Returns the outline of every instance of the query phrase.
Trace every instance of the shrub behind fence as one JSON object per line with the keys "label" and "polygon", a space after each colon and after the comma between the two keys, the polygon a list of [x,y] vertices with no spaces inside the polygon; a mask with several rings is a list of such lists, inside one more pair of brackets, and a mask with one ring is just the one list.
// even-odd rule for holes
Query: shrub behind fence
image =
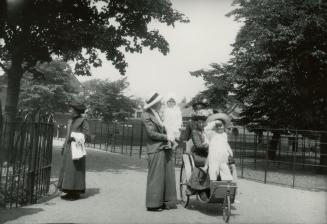
{"label": "shrub behind fence", "polygon": [[36,203],[38,199],[48,194],[50,182],[52,151],[53,129],[53,121],[52,116],[43,116],[39,115],[33,118],[29,113],[24,118],[18,118],[15,122],[10,122],[6,119],[0,120],[0,168],[0,206],[5,207],[17,207],[31,203]]}

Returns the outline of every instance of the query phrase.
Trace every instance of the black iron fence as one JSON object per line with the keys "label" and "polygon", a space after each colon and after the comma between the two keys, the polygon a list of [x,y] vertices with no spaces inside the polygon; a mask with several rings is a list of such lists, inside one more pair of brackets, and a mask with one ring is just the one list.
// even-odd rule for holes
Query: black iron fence
{"label": "black iron fence", "polygon": [[[127,122],[104,122],[97,120],[88,120],[90,126],[91,140],[90,142],[86,144],[89,147],[95,148],[116,153],[127,154],[131,156],[136,156],[143,157],[146,155],[145,144],[145,133],[139,119],[135,119]],[[66,134],[67,125],[55,125],[54,136],[58,138],[64,138]]]}
{"label": "black iron fence", "polygon": [[[255,129],[249,130],[244,127],[234,127],[229,134],[229,141],[234,153],[238,169],[238,173],[239,177],[258,181],[265,183],[274,183],[299,188],[322,190],[327,190],[327,177],[326,173],[327,167],[327,132],[320,131],[269,129]],[[123,123],[114,122],[112,123],[106,123],[94,120],[89,121],[92,135],[92,139],[88,146],[94,148],[141,158],[146,158],[146,137],[140,120],[137,119]],[[180,165],[183,151],[185,150],[185,142],[181,142],[180,146],[175,152],[175,161],[176,165]],[[65,137],[65,126],[57,126],[54,134],[58,137]]]}
{"label": "black iron fence", "polygon": [[31,203],[35,203],[41,198],[47,194],[49,190],[51,169],[53,133],[53,120],[52,115],[41,115],[33,116],[28,114],[21,118],[18,118],[14,121],[9,121],[6,119],[0,119],[0,206],[7,208],[17,207]]}
{"label": "black iron fence", "polygon": [[322,190],[327,190],[327,138],[327,132],[321,131],[297,130],[267,129],[255,129],[250,132],[246,129],[242,128],[241,132],[236,135],[231,134],[229,138],[231,146],[234,150],[237,163],[240,169],[239,173],[240,177],[259,181],[265,183],[274,183],[299,188]]}

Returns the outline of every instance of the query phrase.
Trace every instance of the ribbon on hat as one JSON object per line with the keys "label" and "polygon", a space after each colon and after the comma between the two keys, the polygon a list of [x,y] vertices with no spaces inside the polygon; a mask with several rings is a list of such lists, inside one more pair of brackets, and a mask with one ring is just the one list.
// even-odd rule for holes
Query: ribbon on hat
{"label": "ribbon on hat", "polygon": [[158,93],[155,93],[150,99],[145,101],[148,105],[149,104],[156,99],[159,95]]}

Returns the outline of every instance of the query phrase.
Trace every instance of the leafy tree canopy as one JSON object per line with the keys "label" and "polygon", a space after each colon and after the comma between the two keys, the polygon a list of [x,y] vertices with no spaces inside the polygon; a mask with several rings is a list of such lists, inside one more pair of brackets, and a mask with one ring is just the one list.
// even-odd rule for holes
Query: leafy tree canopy
{"label": "leafy tree canopy", "polygon": [[[237,98],[244,106],[239,122],[243,124],[255,126],[276,127],[323,130],[327,130],[327,105],[326,101],[327,91],[326,87],[327,79],[327,31],[327,5],[326,1],[308,0],[250,0],[235,0],[234,3],[237,8],[228,14],[244,24],[239,32],[233,45],[232,58],[227,64],[213,68],[212,74],[206,73],[200,73],[213,87],[208,89],[218,88],[223,82],[217,83],[215,77],[220,76],[226,76],[229,83],[233,84],[231,91],[236,94]],[[219,90],[214,92],[220,95]]]}
{"label": "leafy tree canopy", "polygon": [[19,108],[24,111],[35,111],[37,110],[45,112],[66,112],[68,109],[68,104],[77,93],[78,95],[80,87],[75,85],[79,84],[76,82],[71,70],[70,66],[66,63],[61,61],[51,61],[53,62],[41,64],[37,68],[38,73],[39,71],[39,76],[36,77],[30,73],[26,73],[21,83],[21,91],[19,103]]}
{"label": "leafy tree canopy", "polygon": [[[7,7],[6,14],[2,14],[0,20],[0,65],[3,70],[8,73],[8,91],[6,105],[6,110],[10,115],[15,113],[18,100],[19,83],[23,73],[34,67],[37,62],[50,61],[55,57],[65,60],[72,60],[76,62],[75,73],[81,75],[90,75],[90,65],[101,66],[101,60],[98,53],[104,53],[107,60],[111,61],[116,68],[124,75],[127,64],[124,56],[125,52],[136,52],[141,53],[143,46],[158,50],[164,54],[168,52],[168,43],[157,29],[150,30],[147,25],[153,21],[173,26],[176,21],[186,22],[187,20],[181,13],[173,9],[169,0],[94,0],[56,0],[52,1],[44,0],[30,0],[8,1],[2,6]],[[6,62],[10,62],[8,67]]]}
{"label": "leafy tree canopy", "polygon": [[236,106],[239,106],[239,103],[231,93],[233,90],[233,83],[229,76],[225,73],[227,65],[220,66],[218,63],[212,63],[210,69],[206,70],[202,69],[195,71],[189,73],[196,77],[202,77],[205,83],[206,89],[198,94],[191,100],[190,105],[191,103],[203,98],[207,99],[209,104],[211,108],[217,111],[231,113]]}
{"label": "leafy tree canopy", "polygon": [[185,21],[182,14],[172,9],[170,1],[162,0],[158,0],[150,1],[146,0],[136,1],[131,0],[121,1],[115,0],[111,1],[89,0],[73,0],[41,1],[29,0],[23,2],[21,7],[12,12],[5,24],[1,34],[2,40],[0,57],[4,61],[11,59],[17,49],[19,54],[24,60],[24,66],[33,66],[38,61],[49,61],[53,55],[59,55],[68,60],[76,60],[76,72],[83,75],[90,75],[87,65],[100,66],[101,62],[98,56],[99,51],[106,54],[107,59],[112,62],[121,73],[124,73],[127,65],[124,59],[123,51],[132,52],[142,52],[142,46],[146,46],[152,49],[157,48],[165,55],[168,51],[168,44],[163,37],[159,34],[158,30],[149,30],[146,25],[154,20],[171,25],[176,21]]}
{"label": "leafy tree canopy", "polygon": [[106,121],[110,121],[128,117],[134,112],[134,108],[137,108],[137,100],[130,98],[132,97],[125,96],[124,91],[128,88],[129,84],[126,78],[124,78],[116,81],[102,80],[95,79],[87,81],[83,83],[86,89],[87,93],[86,102],[88,106],[87,115],[90,118],[98,119],[102,119]]}

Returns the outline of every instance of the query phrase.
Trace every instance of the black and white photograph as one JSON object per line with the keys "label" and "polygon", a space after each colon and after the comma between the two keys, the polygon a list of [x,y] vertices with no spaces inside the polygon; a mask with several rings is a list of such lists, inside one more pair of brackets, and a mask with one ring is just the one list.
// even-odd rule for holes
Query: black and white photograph
{"label": "black and white photograph", "polygon": [[327,224],[327,0],[0,0],[0,224],[45,224],[50,223],[125,224]]}

